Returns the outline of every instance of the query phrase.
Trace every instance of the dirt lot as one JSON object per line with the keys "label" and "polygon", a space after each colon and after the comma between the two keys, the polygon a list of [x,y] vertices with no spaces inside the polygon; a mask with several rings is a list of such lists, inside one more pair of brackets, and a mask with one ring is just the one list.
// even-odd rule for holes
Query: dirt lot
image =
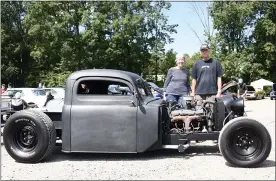
{"label": "dirt lot", "polygon": [[272,138],[272,152],[266,161],[259,168],[247,169],[229,167],[219,152],[218,147],[211,142],[207,142],[198,146],[189,148],[185,153],[179,153],[175,151],[157,151],[139,155],[133,154],[67,154],[60,152],[61,147],[56,147],[54,154],[49,162],[36,164],[26,164],[16,163],[6,152],[4,146],[1,146],[1,179],[7,180],[11,179],[22,180],[40,180],[57,179],[61,180],[66,179],[88,179],[86,180],[95,179],[169,179],[173,180],[196,179],[212,179],[228,180],[232,179],[255,180],[275,180],[275,102],[267,98],[263,100],[251,101],[246,101],[246,108],[248,116],[252,117],[261,121],[266,126],[270,133]]}

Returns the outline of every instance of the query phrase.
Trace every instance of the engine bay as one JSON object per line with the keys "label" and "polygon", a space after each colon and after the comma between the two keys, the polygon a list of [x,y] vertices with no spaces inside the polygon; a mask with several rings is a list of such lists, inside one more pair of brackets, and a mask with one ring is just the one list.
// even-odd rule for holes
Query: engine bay
{"label": "engine bay", "polygon": [[[205,132],[219,131],[219,126],[217,126],[219,121],[219,124],[224,124],[228,120],[234,117],[236,113],[233,113],[230,109],[227,110],[227,106],[231,105],[234,98],[230,96],[225,97],[223,101],[220,100],[218,101],[223,103],[220,109],[220,113],[221,117],[217,118],[219,113],[217,102],[218,102],[217,97],[215,100],[211,99],[209,100],[205,100],[202,105],[198,106],[193,98],[189,96],[186,97],[184,97],[185,103],[183,106],[179,104],[176,101],[166,102],[166,109],[167,115],[164,121],[164,129],[166,133],[171,134],[184,134]],[[241,107],[244,105],[238,105]]]}

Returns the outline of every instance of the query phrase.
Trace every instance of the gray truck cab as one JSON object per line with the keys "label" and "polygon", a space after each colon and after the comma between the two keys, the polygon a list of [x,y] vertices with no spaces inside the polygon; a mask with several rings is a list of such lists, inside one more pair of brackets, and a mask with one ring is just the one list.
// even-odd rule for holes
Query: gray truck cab
{"label": "gray truck cab", "polygon": [[[65,152],[76,152],[80,151],[85,152],[111,152],[143,152],[158,141],[158,111],[161,100],[156,100],[153,96],[147,84],[142,78],[135,74],[127,72],[114,70],[104,70],[87,70],[75,72],[67,79],[66,86],[66,91],[62,115],[62,150]],[[131,95],[112,94],[108,94],[108,87],[115,84],[124,87],[128,87],[131,91]],[[85,84],[90,91],[83,94],[81,84]]]}

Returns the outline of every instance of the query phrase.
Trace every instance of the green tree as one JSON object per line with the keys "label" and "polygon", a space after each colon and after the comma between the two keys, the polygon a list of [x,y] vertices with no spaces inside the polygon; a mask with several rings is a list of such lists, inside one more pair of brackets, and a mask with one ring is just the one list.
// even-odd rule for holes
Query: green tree
{"label": "green tree", "polygon": [[165,56],[163,60],[161,61],[160,62],[160,71],[163,75],[167,75],[168,70],[172,67],[176,66],[175,59],[176,61],[176,55],[177,53],[172,49],[168,50],[165,54]]}
{"label": "green tree", "polygon": [[[54,75],[58,75],[64,71],[72,72],[80,69],[91,68],[108,68],[126,70],[140,74],[150,74],[153,66],[152,61],[158,53],[158,58],[162,58],[163,54],[162,51],[165,44],[172,42],[169,34],[174,33],[176,25],[169,25],[165,16],[163,15],[162,10],[170,7],[169,3],[165,2],[144,2],[140,1],[136,2],[132,1],[124,2],[36,2],[31,4],[25,22],[30,28],[29,35],[33,38],[31,55],[33,56],[42,75],[32,74],[31,80],[34,77],[39,77],[44,80]],[[79,27],[84,27],[82,33]]]}
{"label": "green tree", "polygon": [[256,2],[254,7],[255,11],[255,28],[252,34],[251,39],[252,37],[253,48],[255,56],[255,62],[261,64],[262,64],[263,69],[262,69],[265,73],[265,78],[269,79],[274,82],[276,82],[276,40],[276,2]]}
{"label": "green tree", "polygon": [[214,28],[218,31],[216,36],[218,37],[217,41],[222,54],[225,54],[235,52],[239,52],[248,47],[249,43],[248,36],[251,32],[252,24],[252,19],[254,16],[254,12],[253,10],[254,6],[254,2],[233,2],[217,1],[213,2],[210,8],[210,12],[213,19],[213,24]]}
{"label": "green tree", "polygon": [[276,77],[275,68],[275,50],[276,44],[275,40],[276,36],[275,29],[276,29],[275,12],[275,2],[213,2],[211,9],[211,14],[214,23],[214,27],[217,31],[216,38],[218,45],[218,50],[217,55],[223,62],[223,66],[226,72],[225,79],[229,80],[235,77],[241,77],[249,83],[259,78],[266,78],[275,81]]}
{"label": "green tree", "polygon": [[30,38],[28,35],[28,28],[24,25],[23,20],[28,8],[28,3],[18,2],[12,2],[6,1],[1,3],[1,81],[4,83],[12,83],[12,85],[23,86],[26,81],[26,78],[31,67],[32,59],[30,56]]}

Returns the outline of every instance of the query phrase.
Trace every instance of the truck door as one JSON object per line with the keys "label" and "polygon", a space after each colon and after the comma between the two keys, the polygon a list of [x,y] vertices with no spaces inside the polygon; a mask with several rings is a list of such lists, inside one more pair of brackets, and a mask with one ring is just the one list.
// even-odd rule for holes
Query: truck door
{"label": "truck door", "polygon": [[[71,152],[136,152],[136,120],[137,110],[135,97],[132,92],[133,88],[132,84],[125,80],[117,78],[88,77],[77,80],[74,84],[71,112]],[[123,95],[119,92],[115,94],[108,89],[113,85],[119,85],[123,87],[128,87],[127,95]]]}

